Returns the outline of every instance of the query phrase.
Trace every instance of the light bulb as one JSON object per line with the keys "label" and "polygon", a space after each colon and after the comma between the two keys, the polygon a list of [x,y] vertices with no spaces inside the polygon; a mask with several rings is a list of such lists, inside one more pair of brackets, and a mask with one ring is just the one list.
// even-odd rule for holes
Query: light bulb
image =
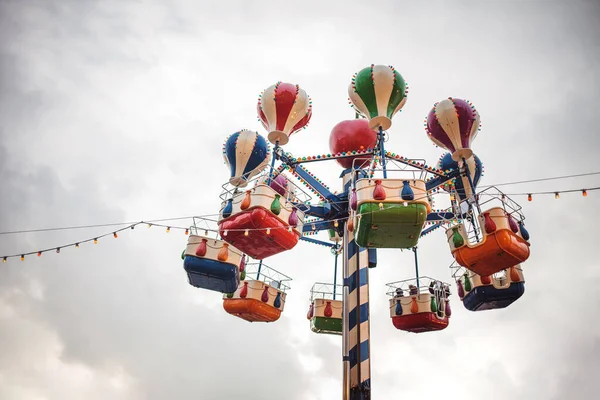
{"label": "light bulb", "polygon": [[336,229],[339,225],[338,221],[336,219],[334,222],[334,227],[336,227]]}
{"label": "light bulb", "polygon": [[76,243],[75,246],[77,248],[79,248],[79,243]]}
{"label": "light bulb", "polygon": [[288,227],[288,232],[292,232],[292,227],[290,227],[292,226]]}
{"label": "light bulb", "polygon": [[530,194],[528,194],[528,201],[532,201],[532,195]]}
{"label": "light bulb", "polygon": [[114,232],[113,235],[114,238],[118,238],[118,236],[116,232]]}
{"label": "light bulb", "polygon": [[244,233],[245,236],[248,236],[249,235],[249,231],[246,229]]}
{"label": "light bulb", "polygon": [[383,203],[380,202],[378,205],[380,210],[383,210]]}
{"label": "light bulb", "polygon": [[266,230],[266,234],[269,235],[270,235],[270,228],[267,228]]}
{"label": "light bulb", "polygon": [[585,189],[582,190],[582,194],[585,198],[587,195],[587,190]]}
{"label": "light bulb", "polygon": [[559,197],[559,192],[555,192],[555,199],[559,199],[560,195]]}
{"label": "light bulb", "polygon": [[312,229],[313,231],[316,230],[316,227],[314,223],[312,225]]}
{"label": "light bulb", "polygon": [[24,261],[25,260],[25,256],[23,255],[21,255],[21,261]]}
{"label": "light bulb", "polygon": [[43,254],[42,253],[40,250],[37,254],[38,258],[39,257]]}
{"label": "light bulb", "polygon": [[167,227],[166,232],[167,233],[171,232],[170,231],[170,227]]}
{"label": "light bulb", "polygon": [[147,224],[147,227],[150,228],[151,228],[151,224]]}
{"label": "light bulb", "polygon": [[56,253],[60,253],[60,248],[57,248],[56,251]]}
{"label": "light bulb", "polygon": [[189,235],[189,229],[186,229],[184,234],[187,235]]}
{"label": "light bulb", "polygon": [[98,239],[96,237],[94,240],[94,244],[97,244],[98,243]]}
{"label": "light bulb", "polygon": [[405,200],[405,202],[403,202],[403,206],[406,207],[408,206],[408,204]]}
{"label": "light bulb", "polygon": [[7,257],[3,257],[3,262],[6,263],[7,261]]}

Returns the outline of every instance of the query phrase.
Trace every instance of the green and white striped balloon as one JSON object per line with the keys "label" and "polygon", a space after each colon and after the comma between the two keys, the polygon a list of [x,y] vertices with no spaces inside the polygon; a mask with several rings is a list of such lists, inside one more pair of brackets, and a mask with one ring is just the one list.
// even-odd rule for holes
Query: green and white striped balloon
{"label": "green and white striped balloon", "polygon": [[373,129],[381,128],[384,130],[390,129],[392,123],[391,118],[405,105],[408,92],[408,88],[401,74],[395,70],[393,66],[377,65],[373,65],[363,69],[353,76],[352,82],[349,87],[349,99],[355,110],[369,120],[369,126]]}

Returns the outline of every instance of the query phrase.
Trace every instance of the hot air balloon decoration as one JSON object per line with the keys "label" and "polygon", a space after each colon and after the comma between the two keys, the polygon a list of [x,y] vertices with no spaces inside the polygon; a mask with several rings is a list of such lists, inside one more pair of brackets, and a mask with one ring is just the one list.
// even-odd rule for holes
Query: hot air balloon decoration
{"label": "hot air balloon decoration", "polygon": [[450,97],[435,104],[429,113],[425,123],[427,133],[429,137],[436,145],[445,149],[451,152],[453,160],[460,161],[471,157],[473,153],[470,147],[479,130],[480,122],[480,115],[470,101]]}
{"label": "hot air balloon decoration", "polygon": [[408,89],[405,81],[401,74],[391,66],[373,64],[355,74],[348,89],[349,99],[355,110],[369,120],[369,125],[371,129],[379,129],[386,130],[390,128],[392,123],[392,117],[403,108],[407,99]]}
{"label": "hot air balloon decoration", "polygon": [[290,83],[278,82],[265,90],[259,98],[257,106],[258,117],[262,124],[268,132],[268,140],[274,144],[284,145],[288,143],[290,136],[301,129],[306,127],[312,115],[312,103],[305,90],[296,85]]}
{"label": "hot air balloon decoration", "polygon": [[[483,164],[477,155],[473,155],[473,157],[466,159],[470,177],[474,189],[476,188],[482,176],[483,168]],[[462,201],[473,196],[473,191],[469,182],[469,178],[466,176],[456,177],[454,185],[460,200]],[[441,157],[438,163],[438,168],[443,171],[458,170],[459,166],[450,153],[447,153]],[[443,189],[448,190],[447,185],[444,185]]]}
{"label": "hot air balloon decoration", "polygon": [[223,154],[226,164],[229,168],[231,173],[229,182],[236,187],[242,187],[246,186],[249,180],[263,170],[268,165],[270,153],[270,149],[266,140],[256,132],[244,129],[229,136],[226,140],[223,147]]}

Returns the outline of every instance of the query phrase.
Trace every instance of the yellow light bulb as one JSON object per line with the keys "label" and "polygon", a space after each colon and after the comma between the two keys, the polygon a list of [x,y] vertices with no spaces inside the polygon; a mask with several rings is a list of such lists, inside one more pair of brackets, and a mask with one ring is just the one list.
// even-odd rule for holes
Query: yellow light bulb
{"label": "yellow light bulb", "polygon": [[167,227],[166,232],[167,233],[171,232],[170,231],[170,227]]}
{"label": "yellow light bulb", "polygon": [[151,228],[151,224],[147,224],[147,227],[150,228]]}
{"label": "yellow light bulb", "polygon": [[21,255],[21,261],[24,261],[25,260],[25,256],[23,255]]}
{"label": "yellow light bulb", "polygon": [[383,203],[380,202],[378,205],[380,210],[383,210]]}
{"label": "yellow light bulb", "polygon": [[555,192],[555,199],[559,199],[559,197],[560,197],[558,192]]}
{"label": "yellow light bulb", "polygon": [[3,257],[3,263],[6,263],[7,261],[7,257]]}
{"label": "yellow light bulb", "polygon": [[249,235],[249,231],[247,230],[245,230],[244,235],[247,236]]}
{"label": "yellow light bulb", "polygon": [[98,239],[96,237],[94,240],[94,244],[97,244],[98,243]]}
{"label": "yellow light bulb", "polygon": [[267,228],[266,230],[266,234],[269,235],[270,235],[270,228]]}
{"label": "yellow light bulb", "polygon": [[79,243],[76,243],[75,246],[77,248],[79,248]]}
{"label": "yellow light bulb", "polygon": [[336,219],[334,222],[334,227],[336,227],[336,229],[339,225],[338,221]]}

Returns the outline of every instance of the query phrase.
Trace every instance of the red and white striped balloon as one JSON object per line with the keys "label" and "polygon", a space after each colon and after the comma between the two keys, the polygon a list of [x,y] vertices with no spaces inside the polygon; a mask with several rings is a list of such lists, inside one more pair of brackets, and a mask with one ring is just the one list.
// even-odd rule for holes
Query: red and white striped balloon
{"label": "red and white striped balloon", "polygon": [[297,85],[279,82],[264,91],[259,98],[257,108],[259,119],[268,132],[268,138],[271,143],[275,144],[284,145],[288,143],[289,137],[294,133],[307,126],[312,114],[312,103],[306,92]]}

